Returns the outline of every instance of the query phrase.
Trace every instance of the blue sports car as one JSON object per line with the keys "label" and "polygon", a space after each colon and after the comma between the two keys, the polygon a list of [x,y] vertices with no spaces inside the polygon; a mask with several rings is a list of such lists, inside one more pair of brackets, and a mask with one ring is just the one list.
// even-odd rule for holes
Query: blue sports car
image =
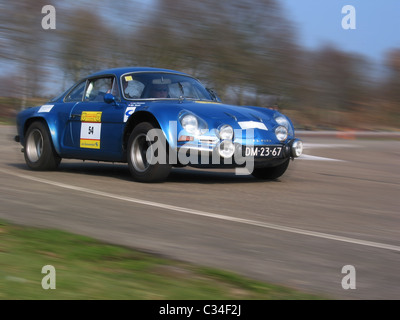
{"label": "blue sports car", "polygon": [[266,108],[247,106],[236,106],[223,104],[215,92],[203,86],[200,81],[185,73],[164,69],[131,67],[105,70],[88,76],[77,83],[61,95],[41,106],[30,108],[20,112],[17,116],[17,126],[18,134],[14,139],[22,144],[25,160],[29,168],[36,170],[49,170],[57,168],[62,158],[116,162],[126,162],[135,181],[150,182],[165,180],[173,167],[191,166],[201,168],[244,168],[256,178],[265,179],[276,179],[286,171],[290,160],[301,155],[303,147],[302,141],[296,138],[291,120],[277,111]]}

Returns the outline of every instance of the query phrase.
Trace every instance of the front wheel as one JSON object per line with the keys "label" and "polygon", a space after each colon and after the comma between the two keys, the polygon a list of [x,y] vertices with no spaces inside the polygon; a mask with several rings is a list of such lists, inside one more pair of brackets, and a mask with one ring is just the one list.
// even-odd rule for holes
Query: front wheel
{"label": "front wheel", "polygon": [[25,142],[24,155],[26,163],[29,168],[36,170],[53,170],[57,168],[61,160],[61,159],[55,152],[49,132],[47,126],[43,123],[39,121],[34,121],[29,127],[25,136]]}
{"label": "front wheel", "polygon": [[252,173],[253,176],[259,179],[271,180],[276,179],[284,174],[288,167],[290,159],[287,159],[286,161],[279,165],[278,166],[270,167],[254,168],[254,169]]}
{"label": "front wheel", "polygon": [[133,130],[128,141],[127,152],[127,159],[129,168],[134,180],[142,182],[155,182],[165,180],[168,176],[171,170],[171,165],[167,163],[168,156],[167,153],[168,148],[164,137],[160,129],[156,129],[152,124],[145,122],[137,125]]}

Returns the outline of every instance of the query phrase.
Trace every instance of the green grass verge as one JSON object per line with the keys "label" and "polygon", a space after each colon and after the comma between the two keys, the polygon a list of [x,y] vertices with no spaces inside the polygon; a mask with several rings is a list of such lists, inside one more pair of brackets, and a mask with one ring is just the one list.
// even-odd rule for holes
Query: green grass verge
{"label": "green grass verge", "polygon": [[[280,286],[272,285],[244,278],[233,273],[170,260],[149,254],[100,242],[90,238],[61,231],[17,226],[0,220],[0,300],[20,300],[39,299],[73,300],[84,299],[106,300],[119,299],[142,300],[219,300],[223,299],[234,300],[278,300],[325,299],[324,297],[308,294]],[[48,274],[41,274],[44,265],[53,265],[56,271],[56,289],[43,290],[42,279]]]}

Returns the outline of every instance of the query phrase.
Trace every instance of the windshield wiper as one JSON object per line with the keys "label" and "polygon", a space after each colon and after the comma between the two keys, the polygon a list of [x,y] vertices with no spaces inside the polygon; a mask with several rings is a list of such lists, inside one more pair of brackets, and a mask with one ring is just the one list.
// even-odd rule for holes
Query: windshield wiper
{"label": "windshield wiper", "polygon": [[183,86],[179,81],[178,84],[182,94],[179,98],[179,101],[182,102],[185,98],[184,90]]}

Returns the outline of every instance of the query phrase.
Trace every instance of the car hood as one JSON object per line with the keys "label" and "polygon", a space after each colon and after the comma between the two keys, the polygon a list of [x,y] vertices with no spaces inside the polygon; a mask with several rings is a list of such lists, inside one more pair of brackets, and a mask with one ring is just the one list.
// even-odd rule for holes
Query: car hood
{"label": "car hood", "polygon": [[[281,114],[277,111],[267,108],[248,106],[237,106],[220,103],[215,103],[208,101],[191,101],[185,100],[179,103],[175,101],[156,101],[144,104],[144,108],[155,115],[164,131],[168,132],[168,124],[171,119],[179,119],[180,115],[185,112],[191,113],[197,116],[207,123],[208,135],[213,135],[214,129],[218,129],[225,124],[230,125],[235,130],[241,130],[242,134],[235,133],[235,142],[241,142],[249,139],[256,143],[262,144],[271,143],[279,143],[275,134],[275,128],[280,125],[274,120],[274,116]],[[167,138],[171,145],[174,145],[169,136]],[[178,121],[178,131],[181,129]],[[246,129],[250,129],[249,133]]]}
{"label": "car hood", "polygon": [[210,128],[216,128],[222,124],[228,124],[235,128],[241,128],[240,124],[244,122],[262,122],[270,129],[277,124],[273,121],[275,111],[266,108],[245,106],[237,106],[219,103],[215,103],[207,101],[184,101],[177,105],[176,102],[171,104],[167,107],[170,111],[174,110],[179,113],[183,111],[187,111],[193,113],[207,122]]}
{"label": "car hood", "polygon": [[182,107],[192,112],[205,119],[221,119],[230,118],[236,121],[262,121],[260,120],[268,121],[272,120],[272,114],[271,110],[263,108],[241,106],[237,106],[219,103],[215,103],[199,101],[195,101],[182,105]]}

